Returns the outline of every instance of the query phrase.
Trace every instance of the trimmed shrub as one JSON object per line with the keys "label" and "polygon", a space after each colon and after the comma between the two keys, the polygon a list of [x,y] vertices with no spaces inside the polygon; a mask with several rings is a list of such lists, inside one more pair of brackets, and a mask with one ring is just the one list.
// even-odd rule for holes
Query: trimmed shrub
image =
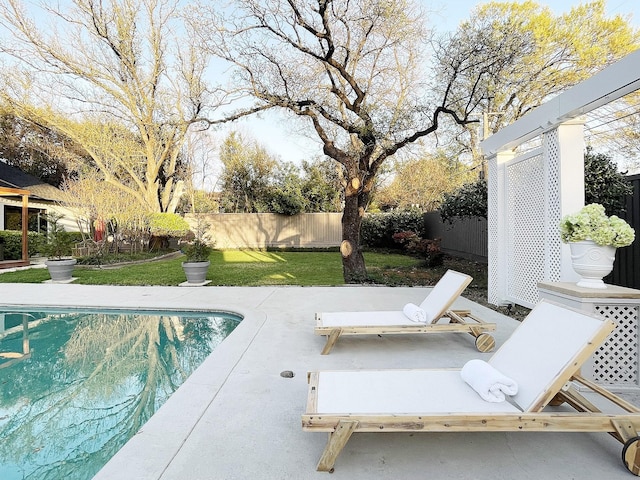
{"label": "trimmed shrub", "polygon": [[184,218],[177,214],[173,213],[152,213],[149,217],[149,226],[151,235],[155,236],[172,237],[184,237],[189,232],[190,227]]}
{"label": "trimmed shrub", "polygon": [[422,259],[423,266],[430,267],[441,266],[443,263],[444,255],[440,248],[441,238],[431,240],[423,238],[412,231],[404,231],[393,235],[394,241],[403,246],[409,254],[416,256]]}
{"label": "trimmed shrub", "polygon": [[376,213],[366,214],[363,220],[361,228],[361,242],[363,246],[374,248],[386,248],[399,249],[403,246],[394,241],[393,235],[400,232],[409,231],[413,231],[420,236],[424,236],[424,221],[422,212],[416,211],[398,211],[400,212],[380,213]]}
{"label": "trimmed shrub", "polygon": [[188,222],[182,217],[175,213],[161,212],[163,213],[153,213],[149,215],[149,227],[150,235],[148,248],[153,251],[167,250],[170,245],[169,238],[181,238],[187,235],[190,230]]}
{"label": "trimmed shrub", "polygon": [[444,199],[439,209],[442,220],[451,223],[455,217],[478,217],[487,218],[487,185],[485,180],[481,179],[473,183],[465,184],[458,190],[450,194],[446,194]]}
{"label": "trimmed shrub", "polygon": [[[3,245],[3,260],[20,260],[22,255],[22,231],[7,230],[5,231],[0,231],[0,241]],[[30,257],[39,253],[41,247],[45,242],[45,235],[40,233],[32,232],[28,232],[28,254]]]}

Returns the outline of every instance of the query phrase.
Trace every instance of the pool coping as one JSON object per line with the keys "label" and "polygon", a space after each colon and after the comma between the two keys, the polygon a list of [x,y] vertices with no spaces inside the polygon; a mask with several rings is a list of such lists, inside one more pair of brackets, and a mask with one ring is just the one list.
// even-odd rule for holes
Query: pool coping
{"label": "pool coping", "polygon": [[93,479],[125,480],[136,479],[160,479],[207,410],[213,403],[237,364],[244,354],[268,317],[263,313],[245,310],[237,313],[243,316],[242,320],[229,336],[223,340],[205,360],[168,399],[143,426],[110,460]]}

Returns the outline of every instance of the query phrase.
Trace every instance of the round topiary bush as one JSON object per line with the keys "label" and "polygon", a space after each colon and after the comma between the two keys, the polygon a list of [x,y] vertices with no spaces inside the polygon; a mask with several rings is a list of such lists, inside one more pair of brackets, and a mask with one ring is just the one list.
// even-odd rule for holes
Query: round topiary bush
{"label": "round topiary bush", "polygon": [[149,248],[152,250],[166,249],[169,245],[168,237],[180,238],[183,237],[189,232],[190,228],[189,224],[184,218],[177,214],[164,212],[162,213],[152,213],[149,217],[149,233],[150,231]]}

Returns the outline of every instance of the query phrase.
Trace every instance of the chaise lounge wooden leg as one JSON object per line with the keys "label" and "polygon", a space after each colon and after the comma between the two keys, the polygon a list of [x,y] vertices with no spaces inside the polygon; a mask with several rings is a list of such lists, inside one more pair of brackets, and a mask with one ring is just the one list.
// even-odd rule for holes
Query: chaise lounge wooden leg
{"label": "chaise lounge wooden leg", "polygon": [[327,341],[321,353],[323,355],[325,355],[329,353],[337,341],[342,331],[340,328],[335,328],[337,329],[332,329],[330,334],[328,336]]}
{"label": "chaise lounge wooden leg", "polygon": [[355,421],[340,420],[335,431],[329,434],[329,438],[326,446],[317,466],[317,471],[333,472],[335,462],[337,457],[348,441],[354,430],[355,430],[359,422]]}
{"label": "chaise lounge wooden leg", "polygon": [[[558,399],[562,399],[579,412],[592,413],[600,413],[601,411],[591,402],[581,394],[579,392],[574,386],[569,385],[564,387],[556,396]],[[614,426],[618,427],[614,422]]]}
{"label": "chaise lounge wooden leg", "polygon": [[475,345],[478,351],[485,353],[492,351],[495,347],[495,340],[493,336],[487,333],[484,333],[481,328],[470,326],[470,334],[475,337]]}

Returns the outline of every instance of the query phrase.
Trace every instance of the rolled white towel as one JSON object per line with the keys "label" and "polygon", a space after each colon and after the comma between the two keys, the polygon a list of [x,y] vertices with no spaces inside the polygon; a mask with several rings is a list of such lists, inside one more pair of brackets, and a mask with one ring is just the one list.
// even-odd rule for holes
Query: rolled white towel
{"label": "rolled white towel", "polygon": [[426,313],[423,309],[416,305],[412,303],[408,303],[403,307],[403,311],[404,315],[412,321],[417,322],[425,323],[427,319],[426,317]]}
{"label": "rolled white towel", "polygon": [[505,400],[505,395],[515,395],[518,390],[517,383],[512,379],[506,376],[485,361],[476,359],[467,362],[461,370],[461,378],[476,391],[485,401],[492,402],[501,402]]}

